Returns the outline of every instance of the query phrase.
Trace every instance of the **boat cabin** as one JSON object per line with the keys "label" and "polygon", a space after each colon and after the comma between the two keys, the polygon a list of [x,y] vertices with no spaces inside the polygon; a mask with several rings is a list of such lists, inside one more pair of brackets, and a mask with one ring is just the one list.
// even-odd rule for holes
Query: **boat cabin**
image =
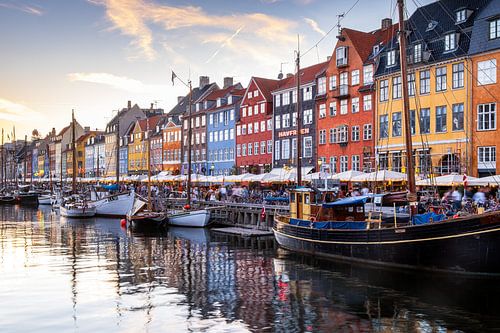
{"label": "boat cabin", "polygon": [[290,191],[290,219],[305,220],[314,222],[329,221],[365,221],[365,204],[368,198],[364,196],[355,197],[351,197],[335,200],[336,195],[333,191],[317,190],[309,188],[297,188]]}

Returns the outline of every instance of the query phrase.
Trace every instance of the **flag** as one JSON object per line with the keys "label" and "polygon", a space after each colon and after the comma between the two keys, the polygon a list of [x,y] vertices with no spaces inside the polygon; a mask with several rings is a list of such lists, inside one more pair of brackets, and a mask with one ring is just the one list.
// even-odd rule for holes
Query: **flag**
{"label": "flag", "polygon": [[266,211],[265,206],[263,206],[261,212],[261,221],[264,221],[266,216]]}
{"label": "flag", "polygon": [[174,81],[176,77],[177,79],[177,76],[173,71],[172,69],[172,74],[171,78],[172,82],[172,85],[174,85]]}
{"label": "flag", "polygon": [[463,186],[466,187],[467,185],[467,176],[464,172],[463,177]]}

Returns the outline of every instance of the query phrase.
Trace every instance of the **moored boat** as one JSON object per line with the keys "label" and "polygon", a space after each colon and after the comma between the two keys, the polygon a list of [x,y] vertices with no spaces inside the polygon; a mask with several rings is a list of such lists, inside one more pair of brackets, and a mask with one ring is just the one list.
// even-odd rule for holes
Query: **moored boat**
{"label": "moored boat", "polygon": [[74,201],[72,202],[66,202],[60,206],[60,215],[64,217],[79,218],[85,218],[92,217],[96,215],[96,210],[95,206],[91,205],[84,201]]}
{"label": "moored boat", "polygon": [[167,213],[163,212],[154,211],[149,207],[148,202],[144,200],[136,195],[131,210],[127,213],[126,218],[127,220],[133,228],[140,228],[161,227],[165,225],[168,220]]}
{"label": "moored boat", "polygon": [[100,216],[117,217],[125,217],[132,208],[134,201],[134,192],[126,192],[128,193],[123,193],[112,195],[107,196],[103,198],[97,200],[92,203],[96,208],[96,215]]}
{"label": "moored boat", "polygon": [[208,226],[210,223],[210,211],[206,209],[202,209],[198,210],[185,210],[179,211],[169,212],[168,217],[168,225],[187,227],[200,227],[202,228]]}

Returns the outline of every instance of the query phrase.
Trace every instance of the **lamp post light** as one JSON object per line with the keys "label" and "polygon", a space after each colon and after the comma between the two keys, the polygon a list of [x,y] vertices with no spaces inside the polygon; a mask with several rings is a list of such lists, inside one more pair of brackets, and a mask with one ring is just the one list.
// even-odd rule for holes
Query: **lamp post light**
{"label": "lamp post light", "polygon": [[[214,174],[215,166],[213,162],[210,167],[210,173],[213,178]],[[210,188],[212,187],[212,183],[210,183]]]}

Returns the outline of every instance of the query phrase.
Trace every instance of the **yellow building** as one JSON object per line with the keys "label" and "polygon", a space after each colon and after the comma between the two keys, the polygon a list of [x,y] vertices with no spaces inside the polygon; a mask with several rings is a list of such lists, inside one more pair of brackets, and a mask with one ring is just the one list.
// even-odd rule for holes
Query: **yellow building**
{"label": "yellow building", "polygon": [[147,148],[146,127],[142,128],[140,124],[146,120],[138,120],[133,127],[130,134],[130,138],[128,148],[128,169],[130,174],[145,174],[147,171],[147,166],[146,162],[147,154]]}
{"label": "yellow building", "polygon": [[[85,173],[85,144],[88,138],[95,137],[97,131],[90,131],[81,136],[77,139],[76,146],[77,155],[76,159],[77,165],[77,177],[84,177]],[[71,148],[71,144],[70,143],[68,149],[66,152],[66,167],[67,173],[66,173],[68,177],[72,177],[73,171],[73,152]]]}

